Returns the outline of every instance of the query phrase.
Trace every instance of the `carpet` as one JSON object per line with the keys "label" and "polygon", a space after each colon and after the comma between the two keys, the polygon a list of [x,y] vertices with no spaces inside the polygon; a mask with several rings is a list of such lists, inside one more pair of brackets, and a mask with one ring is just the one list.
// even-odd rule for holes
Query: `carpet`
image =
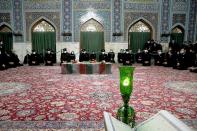
{"label": "carpet", "polygon": [[[15,129],[19,130],[30,129],[34,130],[39,129],[62,130],[103,130],[103,111],[111,112],[114,117],[116,114],[117,110],[122,104],[122,102],[119,90],[119,74],[117,65],[112,65],[112,74],[107,74],[101,75],[97,74],[87,75],[62,75],[60,66],[32,66],[34,67],[26,66],[13,68],[0,72],[0,129]],[[184,70],[176,70],[169,68],[156,66],[144,67],[139,65],[135,65],[134,82],[134,87],[130,103],[134,108],[136,112],[136,120],[140,122],[145,120],[160,110],[166,110],[170,112],[178,118],[182,120],[192,128],[197,129],[197,74]]]}

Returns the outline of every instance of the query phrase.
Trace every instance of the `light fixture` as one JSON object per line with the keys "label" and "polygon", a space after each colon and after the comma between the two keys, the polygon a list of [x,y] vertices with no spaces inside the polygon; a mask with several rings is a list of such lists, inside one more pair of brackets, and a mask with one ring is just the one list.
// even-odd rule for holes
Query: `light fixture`
{"label": "light fixture", "polygon": [[70,32],[62,32],[62,36],[72,36],[72,33]]}
{"label": "light fixture", "polygon": [[12,33],[14,34],[12,35],[17,36],[22,36],[22,33],[19,31],[17,31]]}
{"label": "light fixture", "polygon": [[111,35],[114,36],[122,36],[122,33],[120,32],[115,32]]}
{"label": "light fixture", "polygon": [[130,106],[129,105],[129,101],[133,88],[133,77],[134,67],[130,66],[121,66],[119,67],[120,77],[120,90],[121,94],[124,104],[123,106],[119,108],[117,114],[117,118],[121,121],[131,126],[132,127],[134,127],[135,123],[135,113],[134,109]]}

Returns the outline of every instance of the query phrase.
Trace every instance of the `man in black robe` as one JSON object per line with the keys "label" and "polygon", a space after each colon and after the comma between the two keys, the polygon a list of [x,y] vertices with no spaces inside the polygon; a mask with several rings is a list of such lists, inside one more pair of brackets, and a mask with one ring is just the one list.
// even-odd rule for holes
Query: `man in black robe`
{"label": "man in black robe", "polygon": [[22,64],[20,64],[20,61],[17,55],[12,51],[11,50],[8,54],[7,52],[8,67],[10,68],[20,66],[22,66]]}
{"label": "man in black robe", "polygon": [[107,58],[107,54],[106,54],[104,49],[102,49],[100,54],[99,57],[99,62],[106,62],[108,57]]}
{"label": "man in black robe", "polygon": [[180,54],[179,52],[176,64],[176,68],[175,66],[176,69],[184,70],[188,68],[187,58],[188,60],[187,56],[186,51],[183,47],[180,51]]}
{"label": "man in black robe", "polygon": [[150,66],[151,64],[151,56],[149,52],[147,51],[149,50],[144,50],[144,52],[142,54],[142,62],[143,66]]}
{"label": "man in black robe", "polygon": [[82,49],[79,56],[79,61],[81,62],[85,61],[89,61],[90,60],[89,57],[89,53],[87,53],[85,49]]}
{"label": "man in black robe", "polygon": [[172,40],[169,44],[169,48],[171,48],[173,52],[176,52],[180,50],[179,46],[176,42],[175,44],[175,40]]}
{"label": "man in black robe", "polygon": [[40,57],[38,53],[34,50],[32,50],[32,53],[28,59],[29,59],[29,64],[30,66],[35,65],[39,65],[40,63]]}
{"label": "man in black robe", "polygon": [[96,61],[96,55],[94,51],[90,54],[90,61],[93,61],[91,62]]}
{"label": "man in black robe", "polygon": [[4,44],[2,40],[0,40],[0,48],[2,54],[3,52],[4,54],[5,50]]}
{"label": "man in black robe", "polygon": [[61,63],[68,62],[70,62],[71,58],[70,60],[70,53],[66,51],[68,50],[65,48],[64,48],[62,53],[61,54],[61,58],[60,56]]}
{"label": "man in black robe", "polygon": [[131,51],[133,50],[129,50],[129,52],[131,56],[131,63],[133,64],[135,61],[135,54]]}
{"label": "man in black robe", "polygon": [[76,57],[74,51],[71,51],[70,56],[70,60],[73,62],[75,62]]}
{"label": "man in black robe", "polygon": [[53,66],[53,61],[54,63],[53,59],[54,61],[54,54],[52,54],[50,49],[47,49],[47,51],[45,55],[45,65],[48,66]]}
{"label": "man in black robe", "polygon": [[131,54],[127,48],[126,51],[123,56],[123,65],[132,65],[131,58]]}
{"label": "man in black robe", "polygon": [[0,50],[0,70],[4,70],[8,68],[8,66],[7,55],[3,52]]}
{"label": "man in black robe", "polygon": [[123,56],[124,54],[123,49],[120,49],[120,52],[118,52],[118,58],[117,56],[118,60],[118,63],[123,63]]}
{"label": "man in black robe", "polygon": [[108,62],[115,63],[114,56],[115,58],[115,54],[111,48],[109,53],[108,51]]}
{"label": "man in black robe", "polygon": [[155,65],[161,66],[163,63],[164,55],[165,54],[160,51],[162,50],[158,50],[156,55],[154,57],[154,61]]}
{"label": "man in black robe", "polygon": [[56,53],[52,50],[51,49],[51,53],[53,57],[52,62],[53,60],[53,64],[56,63]]}
{"label": "man in black robe", "polygon": [[188,52],[186,52],[188,60],[187,58],[187,62],[189,68],[190,67],[195,66],[196,56],[196,54],[192,48],[190,48]]}
{"label": "man in black robe", "polygon": [[169,52],[163,53],[163,66],[168,67],[172,67],[173,59],[172,58],[174,51],[173,53],[170,47],[168,51]]}
{"label": "man in black robe", "polygon": [[152,44],[149,39],[144,45],[144,49],[146,49],[150,51],[151,47],[151,43]]}
{"label": "man in black robe", "polygon": [[138,50],[135,57],[137,63],[142,63],[142,53],[140,49],[138,49]]}

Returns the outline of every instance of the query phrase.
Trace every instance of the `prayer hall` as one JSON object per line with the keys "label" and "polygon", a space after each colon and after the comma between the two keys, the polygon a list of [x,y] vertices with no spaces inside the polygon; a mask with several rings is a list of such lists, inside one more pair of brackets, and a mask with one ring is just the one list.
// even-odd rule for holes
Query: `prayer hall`
{"label": "prayer hall", "polygon": [[197,0],[0,0],[0,131],[197,131]]}

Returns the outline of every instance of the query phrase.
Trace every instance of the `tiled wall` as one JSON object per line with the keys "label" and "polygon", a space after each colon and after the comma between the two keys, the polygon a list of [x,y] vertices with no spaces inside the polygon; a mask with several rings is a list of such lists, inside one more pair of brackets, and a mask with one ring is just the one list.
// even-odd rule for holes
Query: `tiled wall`
{"label": "tiled wall", "polygon": [[[49,22],[55,27],[56,31],[57,47],[61,47],[75,43],[75,45],[79,46],[80,34],[80,28],[83,23],[90,19],[94,19],[104,26],[105,42],[109,44],[105,48],[118,48],[120,43],[126,43],[123,45],[127,45],[128,31],[131,25],[139,20],[143,20],[150,25],[153,31],[153,38],[157,40],[165,43],[169,43],[169,37],[161,37],[161,34],[170,32],[172,28],[178,25],[182,26],[185,31],[185,40],[196,41],[197,35],[195,27],[197,27],[196,16],[197,0],[38,0],[0,0],[0,25],[5,24],[12,28],[16,32],[21,32],[23,36],[14,36],[14,49],[20,50],[21,45],[31,49],[31,29],[33,25],[39,20],[43,18]],[[62,33],[67,32],[72,33],[72,36],[63,36]],[[121,33],[121,36],[112,36],[113,33]]]}

